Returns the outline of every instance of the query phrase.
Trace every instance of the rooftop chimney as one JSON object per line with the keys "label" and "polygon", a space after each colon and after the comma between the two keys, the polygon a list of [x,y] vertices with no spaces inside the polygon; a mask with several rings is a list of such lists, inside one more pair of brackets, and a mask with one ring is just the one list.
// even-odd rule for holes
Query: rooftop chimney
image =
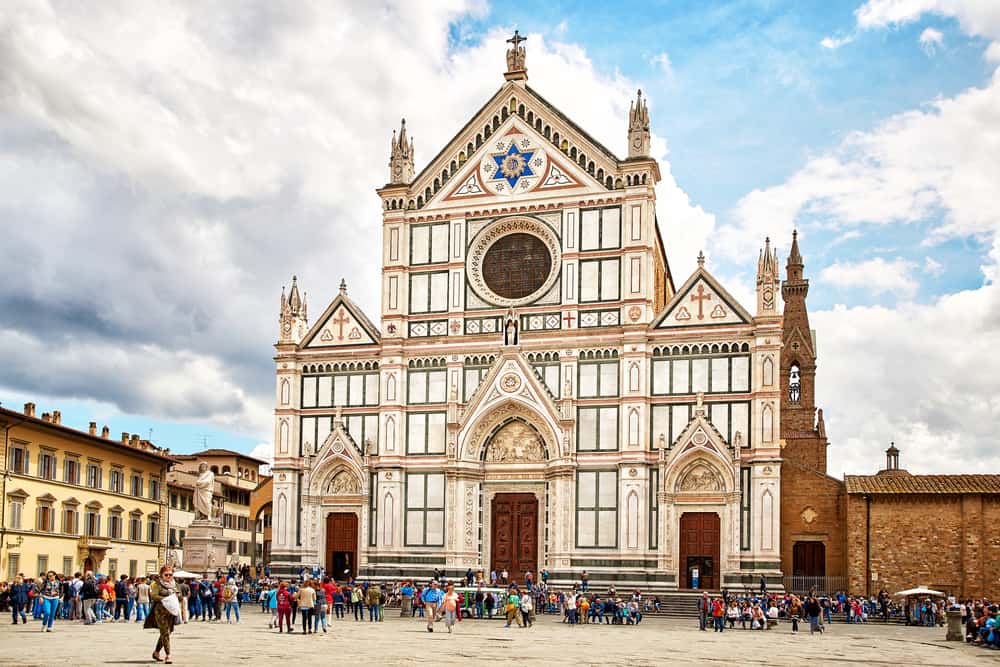
{"label": "rooftop chimney", "polygon": [[139,441],[140,439],[138,434],[132,434],[131,437],[129,445],[137,449],[139,446]]}
{"label": "rooftop chimney", "polygon": [[102,429],[101,436],[101,437],[105,439],[109,439],[110,430],[108,426],[104,425]]}
{"label": "rooftop chimney", "polygon": [[121,435],[121,442],[123,445],[127,445],[128,443],[129,438],[129,434],[126,432],[122,432]]}
{"label": "rooftop chimney", "polygon": [[35,417],[35,412],[36,406],[34,402],[29,402],[24,404],[24,414],[29,417]]}
{"label": "rooftop chimney", "polygon": [[41,419],[46,422],[51,422],[51,414],[47,412],[43,412],[41,416]]}
{"label": "rooftop chimney", "polygon": [[57,425],[61,424],[61,411],[55,410],[52,414],[52,423],[57,424]]}
{"label": "rooftop chimney", "polygon": [[92,436],[96,436],[96,422],[92,421],[89,424],[88,433]]}

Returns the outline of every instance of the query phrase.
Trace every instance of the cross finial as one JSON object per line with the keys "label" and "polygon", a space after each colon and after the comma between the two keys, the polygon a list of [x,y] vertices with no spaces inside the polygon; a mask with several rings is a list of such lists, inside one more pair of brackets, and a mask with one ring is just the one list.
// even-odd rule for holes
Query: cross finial
{"label": "cross finial", "polygon": [[522,81],[527,79],[526,67],[525,63],[526,57],[525,49],[521,44],[528,38],[520,36],[519,32],[515,30],[514,35],[505,41],[513,46],[507,50],[506,56],[507,66],[507,71],[505,74],[505,79],[510,80],[518,80]]}
{"label": "cross finial", "polygon": [[342,278],[339,288],[340,294],[345,295],[346,295],[347,291],[346,279]]}
{"label": "cross finial", "polygon": [[512,44],[516,50],[524,40],[525,42],[527,38],[519,35],[519,31],[515,29],[514,35],[506,41]]}
{"label": "cross finial", "polygon": [[699,251],[698,257],[697,259],[698,267],[703,269],[705,261],[705,257],[703,251]]}

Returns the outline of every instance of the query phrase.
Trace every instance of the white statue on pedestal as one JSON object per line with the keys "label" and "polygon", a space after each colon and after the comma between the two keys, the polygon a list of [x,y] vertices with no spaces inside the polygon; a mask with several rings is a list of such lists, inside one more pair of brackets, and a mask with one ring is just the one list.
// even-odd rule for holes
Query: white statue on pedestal
{"label": "white statue on pedestal", "polygon": [[195,483],[194,495],[195,515],[195,520],[212,520],[213,516],[212,505],[212,500],[214,488],[215,475],[209,468],[208,463],[202,462],[199,465],[199,475]]}

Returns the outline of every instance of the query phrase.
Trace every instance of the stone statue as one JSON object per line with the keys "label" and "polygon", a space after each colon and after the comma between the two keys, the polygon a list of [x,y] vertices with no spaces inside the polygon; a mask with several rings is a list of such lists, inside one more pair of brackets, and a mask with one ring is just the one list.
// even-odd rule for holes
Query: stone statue
{"label": "stone statue", "polygon": [[194,495],[195,515],[195,520],[213,520],[212,502],[214,487],[215,475],[209,468],[207,463],[201,462],[198,469],[199,475],[195,483]]}
{"label": "stone statue", "polygon": [[686,475],[681,479],[677,486],[677,491],[723,491],[721,479],[710,469],[702,465],[698,465],[688,471]]}
{"label": "stone statue", "polygon": [[356,478],[350,472],[342,471],[334,476],[328,487],[328,492],[332,495],[354,495],[360,492],[359,485]]}
{"label": "stone statue", "polygon": [[513,46],[507,50],[507,67],[510,72],[522,70],[526,69],[525,64],[526,55],[525,48],[520,44],[528,39],[520,36],[517,30],[515,30],[514,36],[506,41]]}

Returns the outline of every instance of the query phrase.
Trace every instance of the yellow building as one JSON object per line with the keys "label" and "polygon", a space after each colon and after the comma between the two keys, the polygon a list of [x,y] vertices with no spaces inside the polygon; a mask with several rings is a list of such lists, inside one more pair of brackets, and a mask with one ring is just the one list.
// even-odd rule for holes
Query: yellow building
{"label": "yellow building", "polygon": [[26,403],[23,413],[0,408],[0,426],[3,448],[0,464],[3,502],[0,517],[0,579],[11,579],[18,573],[33,576],[50,569],[67,574],[88,570],[114,576],[126,573],[133,576],[155,571],[165,558],[166,546],[167,507],[163,486],[173,459],[163,450],[136,435],[122,433],[120,441],[110,439],[107,425],[98,435],[95,421],[90,423],[88,433],[62,425],[59,410],[36,417],[34,403]]}

